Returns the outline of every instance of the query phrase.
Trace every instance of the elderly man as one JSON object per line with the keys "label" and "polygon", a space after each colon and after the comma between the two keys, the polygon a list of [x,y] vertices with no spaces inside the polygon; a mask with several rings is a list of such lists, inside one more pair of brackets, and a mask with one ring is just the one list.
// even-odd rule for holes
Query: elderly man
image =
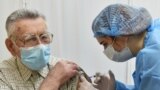
{"label": "elderly man", "polygon": [[12,55],[12,56],[14,56],[7,60],[3,61],[0,65],[0,90],[36,90],[40,88],[42,90],[58,90],[61,85],[63,84],[72,77],[76,75],[78,66],[74,63],[70,61],[62,60],[58,61],[54,66],[54,68],[53,69],[52,61],[56,60],[56,58],[52,57],[51,58],[50,46],[50,42],[51,44],[53,38],[53,34],[52,34],[47,31],[47,27],[45,17],[37,12],[38,11],[33,11],[24,9],[20,9],[12,13],[7,19],[6,24],[6,28],[8,36],[8,37],[5,42],[6,45],[9,51]]}

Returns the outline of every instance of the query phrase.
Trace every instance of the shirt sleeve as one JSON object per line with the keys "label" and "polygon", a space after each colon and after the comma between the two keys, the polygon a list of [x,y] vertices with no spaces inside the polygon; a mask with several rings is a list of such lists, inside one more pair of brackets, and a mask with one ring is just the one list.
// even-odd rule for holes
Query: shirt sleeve
{"label": "shirt sleeve", "polygon": [[139,90],[159,90],[160,88],[160,77],[158,76],[147,76],[149,77],[144,77],[142,80]]}
{"label": "shirt sleeve", "polygon": [[116,90],[135,90],[134,85],[126,85],[123,83],[119,81],[116,81]]}

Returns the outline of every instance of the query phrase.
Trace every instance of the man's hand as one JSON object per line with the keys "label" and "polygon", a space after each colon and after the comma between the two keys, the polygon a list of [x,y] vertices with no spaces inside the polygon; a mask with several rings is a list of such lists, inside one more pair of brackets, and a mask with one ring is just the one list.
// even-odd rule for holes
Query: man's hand
{"label": "man's hand", "polygon": [[56,78],[57,81],[60,81],[61,85],[62,84],[78,73],[77,69],[78,71],[78,67],[77,64],[73,63],[75,62],[60,60],[62,61],[57,62],[57,63],[51,70],[48,75],[49,75]]}
{"label": "man's hand", "polygon": [[61,85],[71,78],[72,77],[78,73],[78,68],[77,64],[74,63],[74,62],[61,60],[57,62],[53,68],[52,67],[46,78],[42,83],[40,89],[41,90],[58,90],[58,89],[60,86]]}
{"label": "man's hand", "polygon": [[100,77],[96,77],[99,79],[97,80],[96,80],[93,82],[97,84],[95,87],[100,90],[115,90],[115,78],[113,73],[111,72],[113,71],[109,71],[109,75],[108,76],[104,75],[100,75]]}
{"label": "man's hand", "polygon": [[78,85],[78,90],[99,90],[94,87],[93,86],[91,83],[90,84],[82,74],[80,77],[79,87]]}

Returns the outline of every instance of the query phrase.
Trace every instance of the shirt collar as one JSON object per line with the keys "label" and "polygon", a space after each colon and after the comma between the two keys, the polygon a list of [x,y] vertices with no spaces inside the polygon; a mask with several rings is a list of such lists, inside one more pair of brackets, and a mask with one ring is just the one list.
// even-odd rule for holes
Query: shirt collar
{"label": "shirt collar", "polygon": [[39,71],[38,72],[44,79],[47,75],[49,71],[49,64],[47,65],[42,69]]}
{"label": "shirt collar", "polygon": [[20,59],[18,57],[17,59],[17,63],[18,69],[23,79],[26,81],[29,79],[32,73],[33,72],[29,69],[23,64],[22,63]]}
{"label": "shirt collar", "polygon": [[26,81],[32,76],[30,75],[36,75],[34,74],[38,72],[44,79],[46,77],[49,71],[48,65],[45,66],[47,67],[45,67],[39,71],[36,72],[31,70],[28,68],[23,64],[22,64],[21,60],[17,58],[17,65],[20,73],[23,79]]}

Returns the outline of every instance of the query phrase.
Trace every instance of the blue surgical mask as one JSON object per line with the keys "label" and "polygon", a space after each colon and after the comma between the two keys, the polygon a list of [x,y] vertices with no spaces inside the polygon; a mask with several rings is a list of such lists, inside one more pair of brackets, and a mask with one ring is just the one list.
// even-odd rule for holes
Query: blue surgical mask
{"label": "blue surgical mask", "polygon": [[48,64],[51,52],[49,45],[45,45],[41,44],[33,47],[25,48],[20,48],[21,55],[21,59],[22,63],[30,69],[36,71],[40,70],[41,69],[47,65]]}
{"label": "blue surgical mask", "polygon": [[104,54],[110,59],[117,62],[123,62],[128,60],[132,58],[133,56],[132,52],[130,50],[127,46],[120,52],[115,51],[112,45],[110,45],[104,50]]}

